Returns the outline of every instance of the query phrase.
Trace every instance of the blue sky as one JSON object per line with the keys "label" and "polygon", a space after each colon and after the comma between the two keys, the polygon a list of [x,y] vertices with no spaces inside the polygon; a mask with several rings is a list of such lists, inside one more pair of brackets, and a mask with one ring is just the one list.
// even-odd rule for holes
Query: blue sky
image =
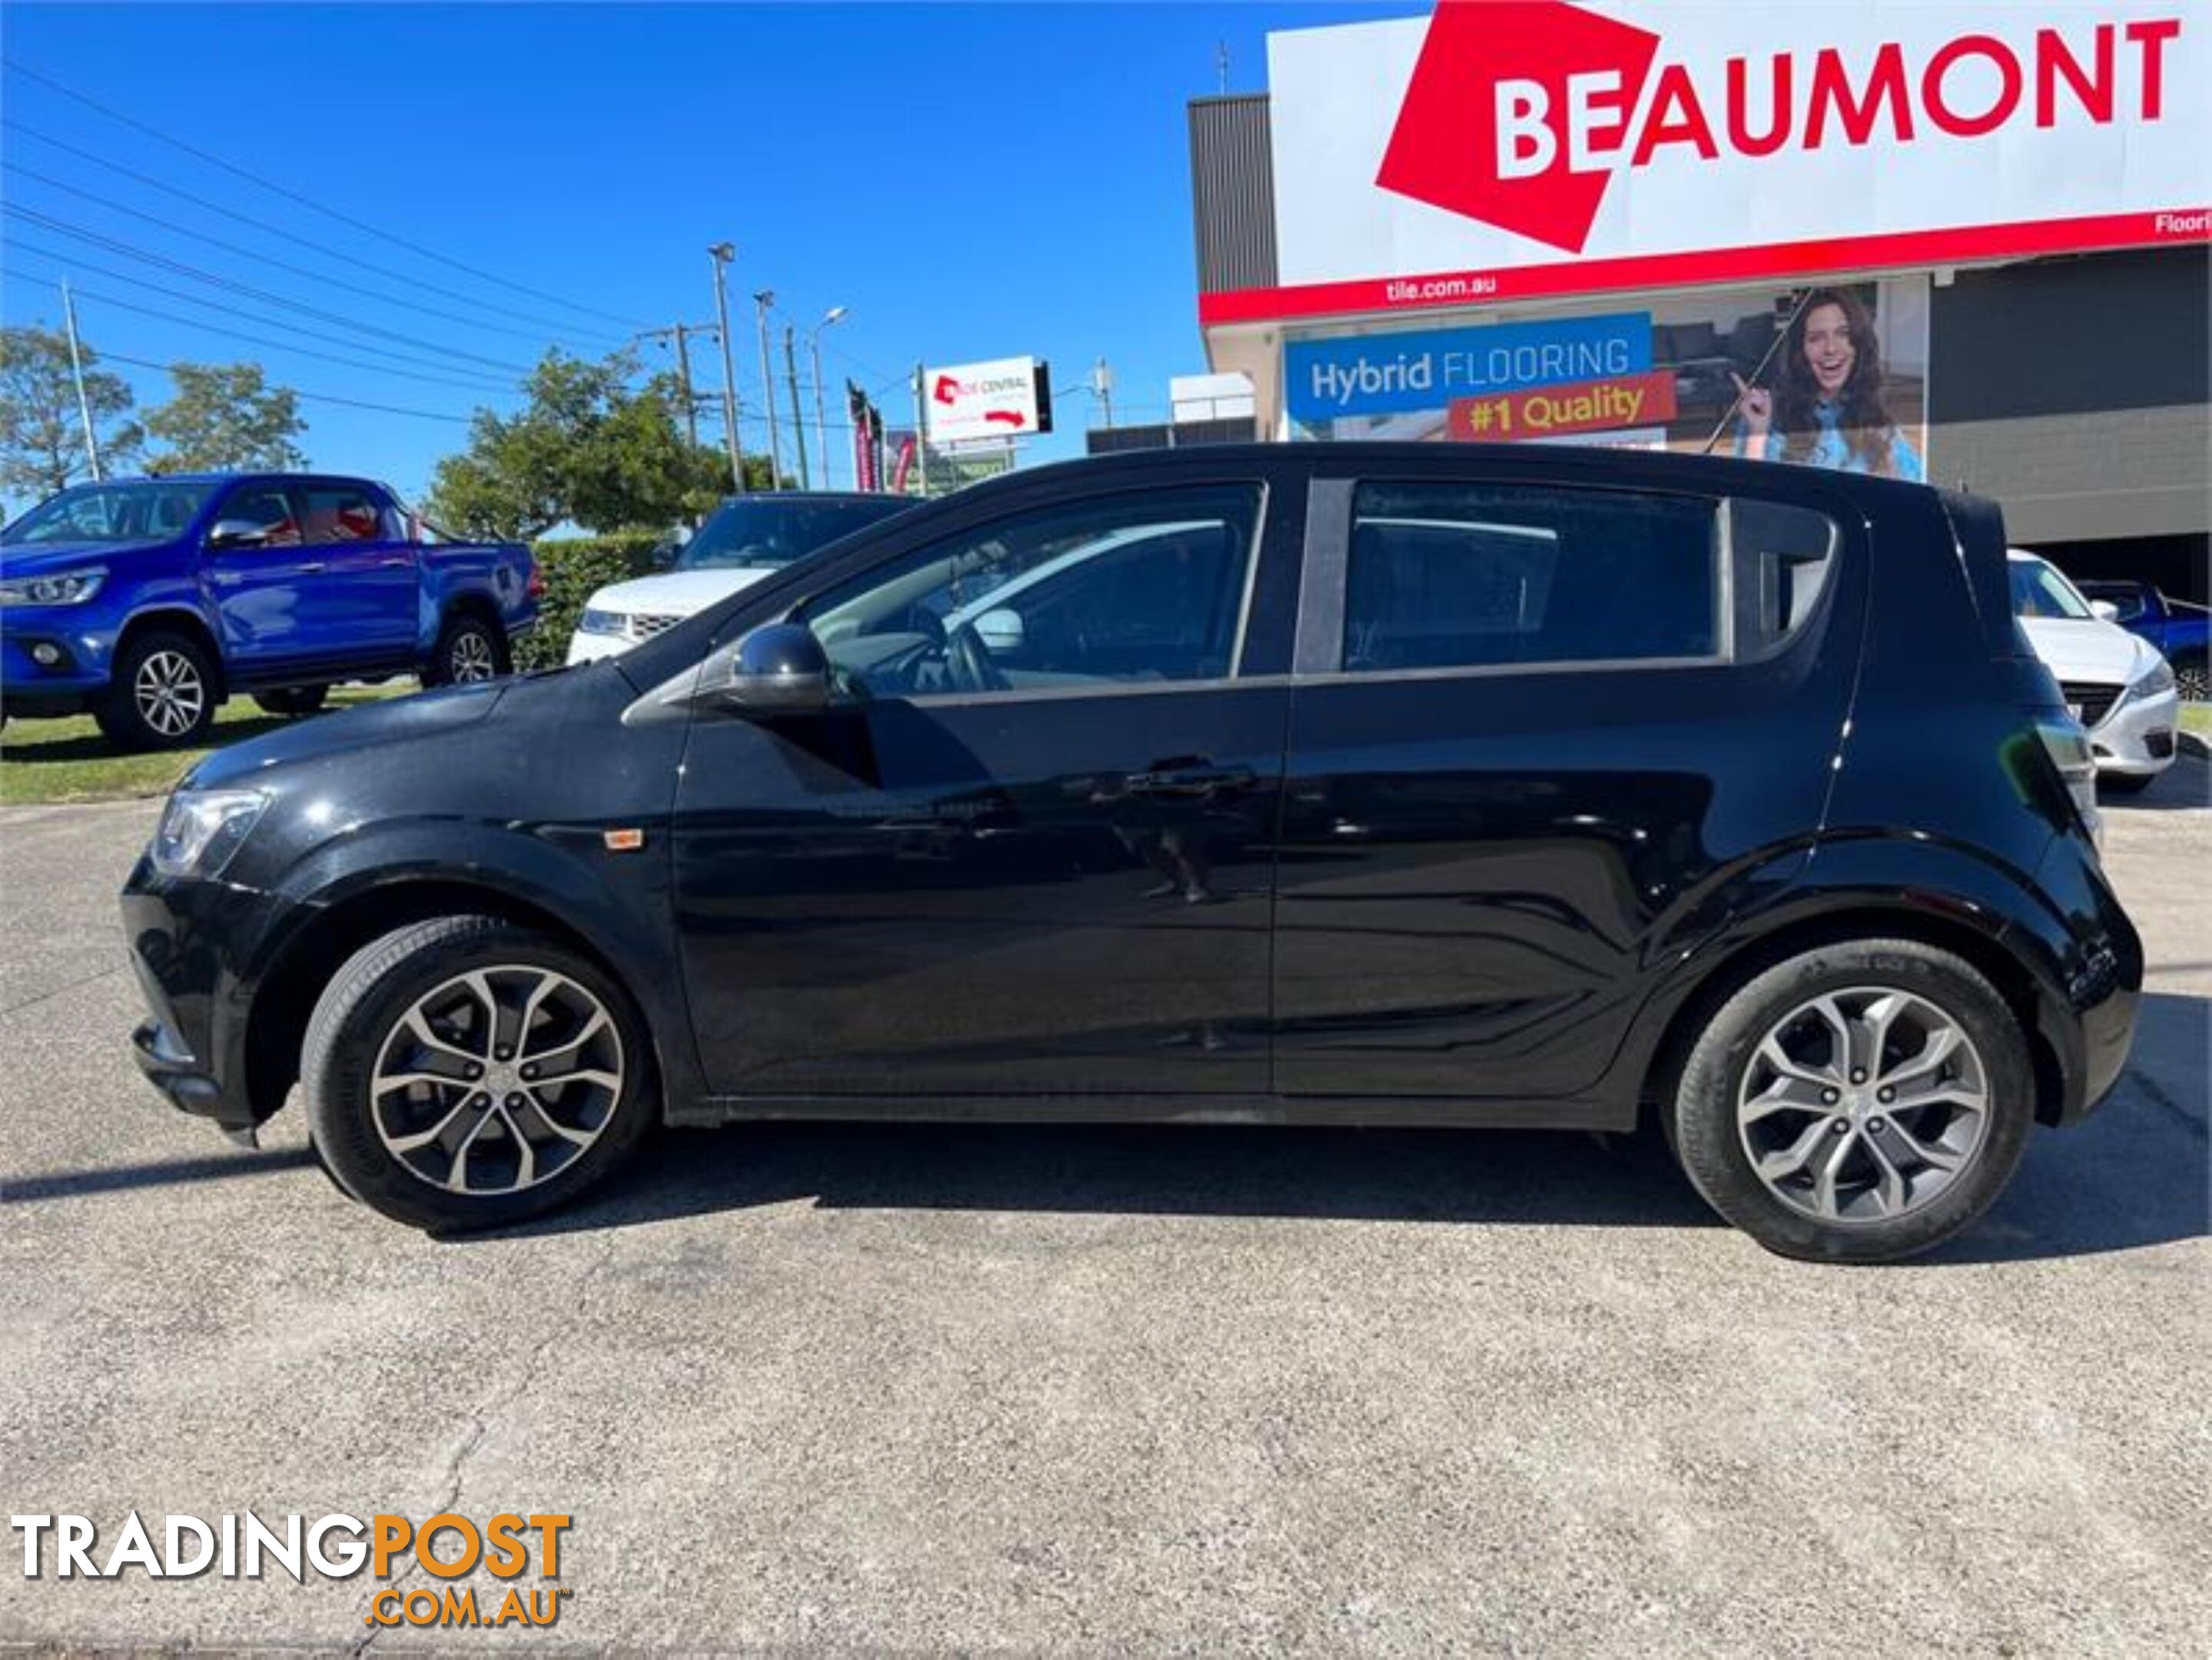
{"label": "blue sky", "polygon": [[[785,319],[805,328],[836,303],[851,315],[823,337],[832,420],[845,376],[878,388],[912,366],[1036,352],[1070,388],[1102,354],[1115,366],[1117,419],[1163,418],[1168,376],[1204,368],[1197,328],[1184,100],[1217,88],[1216,41],[1228,45],[1232,90],[1261,89],[1267,29],[1422,10],[1403,5],[393,6],[7,6],[6,56],[100,103],[361,222],[346,224],[207,163],[21,73],[5,76],[0,198],[10,207],[130,246],[123,252],[12,214],[3,222],[7,321],[58,320],[52,276],[73,277],[85,337],[101,351],[153,362],[253,360],[294,388],[449,417],[514,401],[496,390],[556,337],[571,351],[603,350],[634,329],[712,317],[708,242],[732,240],[739,390],[749,415],[762,410],[751,293],[775,291],[777,375]],[[382,476],[411,493],[465,436],[461,423],[306,401],[313,464]],[[1073,391],[1057,400],[1063,430],[1031,446],[1029,459],[1078,453],[1092,400]],[[151,264],[150,254],[386,332],[367,333]],[[317,252],[178,199],[162,184],[279,226],[345,256]],[[165,374],[112,363],[150,404],[168,395]],[[528,295],[414,252],[394,237],[531,290]],[[289,344],[281,350],[207,331],[215,325]],[[702,384],[720,384],[709,345],[694,362]],[[434,295],[355,261],[450,289]],[[896,386],[880,398],[894,422],[908,406]],[[257,315],[225,314],[178,297],[190,295]]]}

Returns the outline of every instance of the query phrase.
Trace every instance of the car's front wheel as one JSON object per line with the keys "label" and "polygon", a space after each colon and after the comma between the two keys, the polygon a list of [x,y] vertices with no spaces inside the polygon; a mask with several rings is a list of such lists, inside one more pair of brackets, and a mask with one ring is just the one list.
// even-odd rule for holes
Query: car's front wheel
{"label": "car's front wheel", "polygon": [[1987,978],[1958,956],[1912,940],[1864,939],[1820,946],[1753,977],[1714,1012],[1682,1067],[1671,1106],[1674,1150],[1692,1183],[1717,1210],[1771,1250],[1796,1258],[1862,1262],[1896,1260],[1930,1248],[1972,1225],[1996,1200],[2018,1164],[2034,1114],[2033,1068],[2020,1023]]}
{"label": "car's front wheel", "polygon": [[154,629],[135,635],[120,653],[113,666],[112,690],[94,716],[101,731],[117,747],[131,750],[155,750],[188,746],[201,740],[214,723],[217,702],[214,665],[198,642],[186,634]]}
{"label": "car's front wheel", "polygon": [[556,1207],[604,1176],[645,1136],[658,1104],[648,1041],[628,996],[596,963],[560,940],[489,916],[450,916],[414,925],[380,939],[344,963],[325,991],[307,1025],[301,1071],[307,1116],[317,1151],[339,1183],[356,1197],[392,1218],[434,1231],[501,1225]]}

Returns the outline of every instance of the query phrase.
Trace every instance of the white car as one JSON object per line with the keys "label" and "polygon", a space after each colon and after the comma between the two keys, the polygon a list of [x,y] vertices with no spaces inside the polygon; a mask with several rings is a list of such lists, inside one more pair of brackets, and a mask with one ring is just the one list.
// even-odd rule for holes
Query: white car
{"label": "white car", "polygon": [[677,553],[669,571],[599,588],[588,599],[570,642],[567,660],[570,665],[617,654],[824,546],[910,506],[904,497],[875,494],[784,492],[730,497]]}
{"label": "white car", "polygon": [[2179,703],[2173,672],[2154,648],[2109,619],[2112,607],[2092,605],[2057,568],[2033,553],[2013,549],[2008,562],[2013,607],[2035,652],[2058,681],[2070,708],[2089,733],[2100,790],[2128,794],[2145,787],[2175,760]]}

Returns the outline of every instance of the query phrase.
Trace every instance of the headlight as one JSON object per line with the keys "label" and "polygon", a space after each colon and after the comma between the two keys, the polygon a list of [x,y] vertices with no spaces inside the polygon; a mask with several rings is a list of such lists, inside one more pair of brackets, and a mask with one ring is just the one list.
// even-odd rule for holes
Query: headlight
{"label": "headlight", "polygon": [[64,605],[80,604],[91,599],[99,591],[106,572],[98,568],[45,575],[13,578],[0,581],[0,604],[24,605]]}
{"label": "headlight", "polygon": [[245,840],[267,804],[268,797],[259,791],[235,789],[184,790],[172,794],[149,851],[155,868],[165,875],[212,877],[219,873]]}
{"label": "headlight", "polygon": [[583,611],[578,627],[580,633],[622,637],[626,632],[627,618],[624,613],[587,608]]}
{"label": "headlight", "polygon": [[2175,676],[2170,666],[2162,656],[2154,660],[2152,667],[2129,686],[2129,696],[2139,699],[2154,697],[2172,690],[2176,684]]}

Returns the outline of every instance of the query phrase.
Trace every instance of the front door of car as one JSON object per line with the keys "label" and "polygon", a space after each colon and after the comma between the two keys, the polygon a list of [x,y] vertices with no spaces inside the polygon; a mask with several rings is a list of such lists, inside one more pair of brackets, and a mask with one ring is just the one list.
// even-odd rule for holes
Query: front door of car
{"label": "front door of car", "polygon": [[1425,480],[1412,464],[1395,476],[1316,485],[1278,869],[1277,1084],[1286,1095],[1559,1098],[1591,1088],[1607,1070],[1651,976],[1683,946],[1724,925],[1731,907],[1798,870],[1822,812],[1850,691],[1866,579],[1841,516],[1774,502],[1435,474]]}
{"label": "front door of car", "polygon": [[1295,582],[1295,529],[1256,479],[1231,478],[1122,495],[1053,497],[910,545],[804,599],[794,612],[825,643],[838,690],[824,712],[750,718],[700,705],[693,717],[676,806],[674,876],[687,988],[709,1086],[725,1097],[896,1098],[921,1111],[988,1110],[993,1095],[1085,1097],[1085,1112],[1116,1095],[1255,1095],[1267,1089],[1272,855],[1288,697],[1279,670],[1289,641],[1260,639],[1249,620],[1264,545]]}
{"label": "front door of car", "polygon": [[212,515],[202,557],[202,581],[220,620],[223,655],[233,674],[254,677],[310,661],[317,654],[313,618],[319,602],[314,588],[325,565],[320,556],[304,546],[301,506],[292,489],[282,483],[250,481],[234,487]]}

